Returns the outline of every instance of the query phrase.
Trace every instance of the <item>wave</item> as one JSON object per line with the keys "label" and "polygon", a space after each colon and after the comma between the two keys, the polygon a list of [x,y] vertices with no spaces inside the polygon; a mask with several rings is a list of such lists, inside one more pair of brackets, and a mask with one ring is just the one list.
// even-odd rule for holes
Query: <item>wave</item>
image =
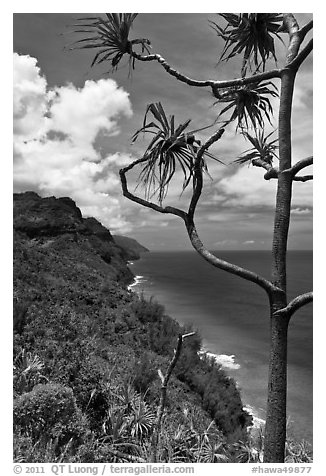
{"label": "wave", "polygon": [[255,429],[259,429],[263,427],[265,424],[265,420],[257,416],[257,414],[255,410],[252,406],[247,404],[248,405],[244,406],[244,410],[246,410],[253,418],[253,424],[251,428]]}
{"label": "wave", "polygon": [[218,354],[214,354],[214,353],[207,351],[203,350],[199,352],[199,356],[204,354],[209,357],[214,358],[215,362],[219,365],[224,369],[231,370],[237,370],[241,367],[240,364],[235,361],[235,355]]}
{"label": "wave", "polygon": [[133,281],[127,288],[128,290],[132,290],[132,288],[147,281],[144,277],[145,276],[137,275],[139,276],[135,276]]}

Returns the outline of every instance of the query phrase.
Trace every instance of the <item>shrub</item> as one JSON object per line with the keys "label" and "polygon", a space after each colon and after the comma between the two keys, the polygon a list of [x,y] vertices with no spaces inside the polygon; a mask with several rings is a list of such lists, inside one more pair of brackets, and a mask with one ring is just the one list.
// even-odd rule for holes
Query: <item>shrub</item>
{"label": "shrub", "polygon": [[31,437],[34,442],[38,440],[48,441],[53,438],[58,438],[65,441],[73,436],[80,436],[87,428],[87,422],[83,417],[76,404],[72,389],[58,384],[39,384],[34,387],[32,391],[23,394],[15,399],[14,404],[14,426],[17,433]]}

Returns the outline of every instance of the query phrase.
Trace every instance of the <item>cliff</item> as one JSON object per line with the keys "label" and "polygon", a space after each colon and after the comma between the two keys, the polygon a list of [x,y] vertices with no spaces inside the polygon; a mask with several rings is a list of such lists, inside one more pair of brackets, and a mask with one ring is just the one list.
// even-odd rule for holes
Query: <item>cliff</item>
{"label": "cliff", "polygon": [[19,194],[14,194],[14,205],[13,218],[14,230],[19,236],[21,240],[24,236],[44,248],[67,247],[68,243],[75,243],[76,249],[85,247],[91,248],[93,253],[99,255],[108,266],[101,264],[110,276],[119,281],[130,282],[133,276],[127,265],[127,260],[140,258],[135,250],[144,248],[134,240],[130,240],[135,248],[124,247],[123,241],[128,242],[128,238],[122,236],[122,243],[116,243],[109,230],[93,217],[83,218],[80,210],[72,199],[68,197],[57,198],[53,197],[42,198],[34,192],[26,192]]}
{"label": "cliff", "polygon": [[[69,198],[40,197],[33,192],[14,194],[14,460],[21,462],[44,462],[48,461],[75,462],[141,462],[147,459],[160,393],[159,369],[165,372],[173,355],[178,335],[189,331],[165,314],[164,308],[152,300],[148,302],[128,290],[126,284],[133,278],[125,260],[131,253],[117,244],[109,231],[93,218],[84,218],[73,200]],[[171,379],[159,450],[160,460],[174,462],[198,462],[197,443],[201,449],[209,427],[211,444],[226,445],[240,437],[245,440],[247,427],[251,422],[250,416],[244,411],[237,386],[211,359],[199,358],[198,353],[201,347],[201,338],[197,334],[186,340],[182,353]]]}
{"label": "cliff", "polygon": [[149,251],[149,250],[140,244],[134,239],[125,236],[117,235],[113,235],[113,238],[116,244],[120,246],[125,250],[128,252],[129,258],[127,259],[132,260],[139,259],[142,253],[150,252]]}

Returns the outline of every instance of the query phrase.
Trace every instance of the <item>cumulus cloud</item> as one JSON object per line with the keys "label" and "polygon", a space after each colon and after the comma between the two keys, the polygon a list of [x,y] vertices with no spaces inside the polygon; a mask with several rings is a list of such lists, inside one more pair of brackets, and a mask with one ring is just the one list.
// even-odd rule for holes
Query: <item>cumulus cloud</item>
{"label": "cumulus cloud", "polygon": [[14,70],[13,84],[14,88],[13,106],[14,122],[14,133],[17,139],[21,139],[26,140],[40,138],[45,133],[47,126],[47,119],[45,115],[47,111],[48,98],[46,88],[47,84],[45,78],[40,75],[40,70],[37,66],[37,60],[29,56],[21,56],[14,54],[13,62]]}
{"label": "cumulus cloud", "polygon": [[111,79],[102,79],[98,81],[86,81],[82,88],[77,88],[71,84],[50,89],[47,85],[46,78],[42,75],[36,59],[29,56],[14,54],[14,191],[34,190],[43,195],[53,194],[57,196],[68,195],[74,199],[85,215],[96,216],[102,223],[121,232],[129,231],[130,225],[122,212],[119,196],[121,196],[119,179],[117,173],[118,167],[129,163],[132,159],[129,155],[118,153],[103,157],[97,149],[96,141],[99,134],[112,137],[119,133],[118,121],[121,116],[131,117],[132,113],[131,105],[127,92],[118,87],[117,83]]}
{"label": "cumulus cloud", "polygon": [[[217,183],[216,188],[217,194],[216,199],[224,202],[224,204],[230,207],[245,208],[253,207],[257,209],[271,208],[275,206],[275,201],[277,182],[276,180],[264,181],[262,169],[254,167],[240,167],[234,175],[222,179]],[[312,206],[312,182],[303,183],[299,182],[294,182],[293,187],[293,207]]]}

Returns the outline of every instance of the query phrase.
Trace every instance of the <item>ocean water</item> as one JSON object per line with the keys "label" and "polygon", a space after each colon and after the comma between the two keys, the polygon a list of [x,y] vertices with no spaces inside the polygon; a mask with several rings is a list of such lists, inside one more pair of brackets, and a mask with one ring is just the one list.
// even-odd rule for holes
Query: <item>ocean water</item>
{"label": "ocean water", "polygon": [[[148,298],[152,296],[165,307],[167,313],[183,324],[192,324],[202,335],[204,349],[218,356],[218,360],[230,376],[234,377],[239,386],[244,404],[252,409],[253,414],[260,419],[265,419],[269,348],[269,312],[267,294],[256,285],[212,267],[195,252],[152,252],[143,254],[141,260],[134,262],[130,267],[137,277],[133,286],[132,291],[141,292]],[[312,442],[313,400],[313,335],[312,304],[308,304],[297,312],[291,319],[289,331],[288,358],[288,403],[289,433],[296,438]],[[288,255],[288,290],[290,299],[301,293],[312,290],[312,251],[290,251]],[[218,254],[223,259],[257,272],[269,279],[271,264],[271,254],[265,251],[223,251]]]}

